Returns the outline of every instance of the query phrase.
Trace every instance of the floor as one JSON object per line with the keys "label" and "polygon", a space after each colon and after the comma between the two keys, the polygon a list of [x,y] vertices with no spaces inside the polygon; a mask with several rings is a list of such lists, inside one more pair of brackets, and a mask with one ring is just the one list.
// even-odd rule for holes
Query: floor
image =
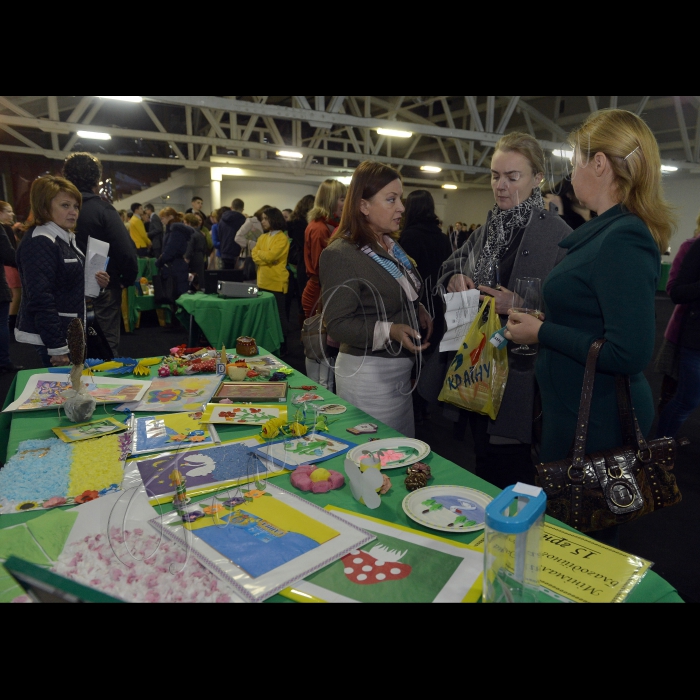
{"label": "floor", "polygon": [[[684,499],[679,505],[652,514],[621,528],[619,548],[654,562],[653,570],[674,586],[686,602],[700,602],[700,559],[696,555],[700,550],[700,531],[697,515],[700,510],[700,409],[684,424],[683,435],[691,439],[691,444],[680,451],[676,463],[675,473]],[[173,328],[160,328],[155,312],[143,312],[140,329],[128,334],[122,334],[120,349],[124,357],[144,357],[167,353],[168,349],[188,341],[188,330],[179,325]],[[474,463],[468,429],[463,439],[456,439],[453,433],[453,424],[438,410],[416,423],[416,437],[430,444],[431,448],[445,458],[470,471],[474,471]],[[304,372],[304,356],[298,337],[297,306],[293,303],[290,315],[292,330],[288,338],[288,353],[283,359],[295,369]],[[11,357],[14,363],[29,368],[39,368],[41,364],[33,348],[12,342]],[[657,330],[656,347],[660,343],[673,306],[665,294],[659,293],[656,300]],[[649,367],[646,374],[655,396],[659,395],[661,378]],[[0,375],[0,396],[4,398],[13,380],[13,375]]]}

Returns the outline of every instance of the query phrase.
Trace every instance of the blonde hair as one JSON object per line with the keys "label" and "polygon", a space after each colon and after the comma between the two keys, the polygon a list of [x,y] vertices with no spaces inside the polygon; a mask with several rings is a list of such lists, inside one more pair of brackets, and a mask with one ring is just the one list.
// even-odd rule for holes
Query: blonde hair
{"label": "blonde hair", "polygon": [[330,218],[334,213],[336,209],[338,200],[347,196],[347,186],[335,179],[327,179],[320,185],[316,195],[314,205],[307,215],[307,220],[309,223],[324,218]]}
{"label": "blonde hair", "polygon": [[48,175],[37,179],[33,182],[30,193],[30,200],[31,212],[34,218],[34,221],[37,226],[44,225],[53,221],[51,213],[51,203],[62,192],[73,197],[77,202],[80,209],[82,206],[82,195],[73,183],[62,177]]}
{"label": "blonde hair", "polygon": [[696,220],[696,228],[694,233],[697,235],[698,234],[700,234],[700,213],[699,213]]}
{"label": "blonde hair", "polygon": [[534,137],[529,134],[521,132],[513,132],[500,138],[494,147],[494,153],[497,151],[509,152],[513,151],[518,153],[525,157],[529,162],[533,170],[533,175],[540,173],[544,175],[546,159],[544,151],[541,145]]}
{"label": "blonde hair", "polygon": [[570,134],[569,142],[579,158],[586,162],[600,152],[606,155],[611,165],[615,181],[616,197],[622,206],[640,218],[647,225],[661,252],[666,251],[676,225],[676,218],[670,205],[664,198],[661,182],[661,164],[658,144],[651,130],[640,117],[629,111],[618,109],[598,111],[589,116],[582,126]]}

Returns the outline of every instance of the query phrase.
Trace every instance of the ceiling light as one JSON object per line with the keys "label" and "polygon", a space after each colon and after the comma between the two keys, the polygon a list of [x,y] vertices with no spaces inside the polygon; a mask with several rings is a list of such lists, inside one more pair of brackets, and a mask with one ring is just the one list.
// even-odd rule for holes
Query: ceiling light
{"label": "ceiling light", "polygon": [[378,128],[377,131],[378,134],[386,136],[391,136],[401,138],[408,138],[412,137],[413,133],[406,131],[395,130],[383,128]]}
{"label": "ceiling light", "polygon": [[77,131],[77,136],[87,139],[102,140],[111,140],[111,135],[106,133],[99,132],[85,131]]}
{"label": "ceiling light", "polygon": [[661,165],[661,171],[666,173],[675,172],[679,169],[675,166]]}
{"label": "ceiling light", "polygon": [[343,184],[347,186],[349,186],[350,185],[352,180],[352,176],[344,176],[342,177],[338,177],[337,180]]}
{"label": "ceiling light", "polygon": [[574,155],[574,151],[557,149],[552,151],[552,154],[557,157],[566,158],[571,159]]}
{"label": "ceiling light", "polygon": [[142,102],[142,97],[138,96],[98,96],[102,99],[107,99],[137,103]]}
{"label": "ceiling light", "polygon": [[420,167],[421,172],[422,171],[432,173],[438,173],[442,171],[442,168],[435,166],[428,165],[424,165]]}
{"label": "ceiling light", "polygon": [[244,172],[242,169],[234,167],[214,167],[210,168],[212,181],[217,181],[221,182],[223,178],[223,175],[240,176],[244,174]]}
{"label": "ceiling light", "polygon": [[300,159],[304,158],[303,154],[299,152],[289,151],[277,151],[276,154],[277,156],[285,158]]}
{"label": "ceiling light", "polygon": [[453,190],[457,190],[458,188],[456,185],[452,184],[443,184],[442,187],[444,189]]}

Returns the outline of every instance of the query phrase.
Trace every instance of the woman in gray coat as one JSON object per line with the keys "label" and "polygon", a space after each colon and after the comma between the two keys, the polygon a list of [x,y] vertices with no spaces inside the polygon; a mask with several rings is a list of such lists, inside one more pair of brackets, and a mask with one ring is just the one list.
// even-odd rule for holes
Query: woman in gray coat
{"label": "woman in gray coat", "polygon": [[[476,289],[496,298],[496,307],[504,327],[512,304],[515,280],[524,277],[546,278],[549,273],[565,256],[566,251],[558,245],[572,231],[557,214],[545,211],[540,188],[545,168],[545,155],[539,143],[528,134],[515,132],[502,137],[496,145],[491,165],[491,181],[496,204],[487,217],[486,223],[472,234],[464,245],[444,263],[439,281],[449,293]],[[487,416],[465,411],[458,424],[461,431],[469,421],[474,441],[477,475],[503,488],[519,481],[533,484],[534,470],[531,455],[533,416],[536,387],[534,372],[534,357],[513,354],[509,345],[509,373],[504,396],[496,420],[492,420]],[[493,280],[493,268],[498,269],[498,278]]]}

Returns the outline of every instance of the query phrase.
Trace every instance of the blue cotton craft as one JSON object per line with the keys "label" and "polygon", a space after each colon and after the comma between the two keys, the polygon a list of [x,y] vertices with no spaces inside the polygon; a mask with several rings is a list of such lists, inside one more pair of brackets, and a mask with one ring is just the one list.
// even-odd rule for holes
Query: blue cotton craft
{"label": "blue cotton craft", "polygon": [[73,447],[57,438],[44,440],[28,440],[20,443],[17,454],[10,458],[0,472],[0,498],[9,501],[42,501],[55,496],[67,497]]}

